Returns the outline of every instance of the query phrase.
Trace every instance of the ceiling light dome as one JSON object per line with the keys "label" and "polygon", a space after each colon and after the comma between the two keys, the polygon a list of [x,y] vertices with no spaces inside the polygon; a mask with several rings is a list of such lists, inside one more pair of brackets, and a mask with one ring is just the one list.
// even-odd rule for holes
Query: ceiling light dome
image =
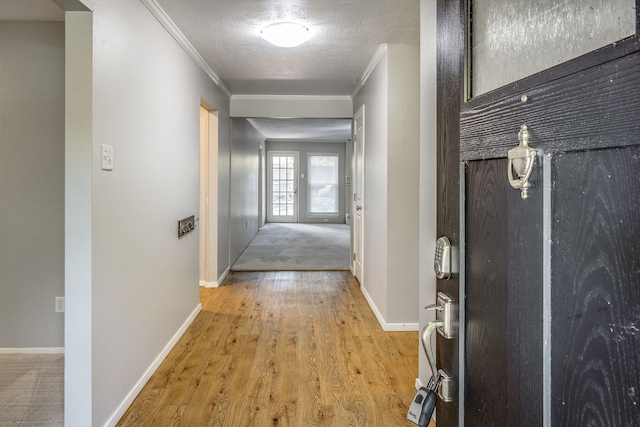
{"label": "ceiling light dome", "polygon": [[272,44],[281,47],[293,47],[301,45],[311,37],[310,29],[302,25],[290,22],[280,22],[278,23],[270,24],[261,30],[261,36],[266,40]]}

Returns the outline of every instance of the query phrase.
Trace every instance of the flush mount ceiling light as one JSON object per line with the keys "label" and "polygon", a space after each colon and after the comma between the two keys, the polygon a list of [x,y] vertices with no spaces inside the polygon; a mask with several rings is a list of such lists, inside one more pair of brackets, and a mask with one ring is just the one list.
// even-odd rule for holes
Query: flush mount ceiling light
{"label": "flush mount ceiling light", "polygon": [[299,24],[288,22],[280,22],[278,23],[270,24],[261,30],[261,36],[273,45],[281,47],[293,47],[301,45],[309,39],[311,35],[309,28]]}

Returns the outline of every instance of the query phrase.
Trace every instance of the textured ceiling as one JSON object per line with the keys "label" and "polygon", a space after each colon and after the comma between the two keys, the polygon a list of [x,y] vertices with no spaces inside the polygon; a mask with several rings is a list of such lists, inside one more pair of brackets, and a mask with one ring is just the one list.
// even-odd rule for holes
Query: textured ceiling
{"label": "textured ceiling", "polygon": [[[380,44],[419,44],[419,0],[167,0],[155,0],[234,95],[352,95]],[[298,22],[308,27],[315,35],[306,43],[296,48],[279,48],[271,45],[260,37],[259,32],[265,25],[281,21]]]}
{"label": "textured ceiling", "polygon": [[264,135],[266,139],[281,140],[293,140],[313,142],[344,142],[351,139],[351,119],[250,119],[253,125]]}
{"label": "textured ceiling", "polygon": [[[398,43],[419,44],[419,0],[155,0],[234,95],[327,95],[350,96],[357,89],[366,70],[380,45]],[[351,139],[351,121],[342,119],[252,119],[253,123],[267,139],[287,139],[331,142]],[[0,20],[64,20],[63,11],[49,0],[0,0]],[[298,22],[310,28],[314,36],[307,43],[295,48],[277,48],[260,38],[259,31],[268,24],[281,21]]]}

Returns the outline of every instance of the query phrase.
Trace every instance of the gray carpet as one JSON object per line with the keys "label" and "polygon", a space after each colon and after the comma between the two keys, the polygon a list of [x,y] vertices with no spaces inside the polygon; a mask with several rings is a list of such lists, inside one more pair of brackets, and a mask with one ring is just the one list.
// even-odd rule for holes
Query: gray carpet
{"label": "gray carpet", "polygon": [[0,354],[0,426],[16,425],[23,426],[63,426],[64,398],[64,354]]}
{"label": "gray carpet", "polygon": [[350,226],[342,224],[301,224],[267,223],[259,232],[247,248],[232,267],[232,271],[300,271],[349,270],[350,236]]}

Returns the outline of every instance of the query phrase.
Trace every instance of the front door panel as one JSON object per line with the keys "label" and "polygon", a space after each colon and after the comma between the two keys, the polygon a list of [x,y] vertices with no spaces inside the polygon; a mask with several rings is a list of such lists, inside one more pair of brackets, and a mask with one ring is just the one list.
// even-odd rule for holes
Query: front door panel
{"label": "front door panel", "polygon": [[542,317],[543,290],[542,285],[542,217],[543,201],[539,169],[532,179],[537,185],[530,190],[528,200],[522,200],[519,192],[512,189],[506,179],[507,159],[469,162],[467,169],[466,208],[468,215],[466,219],[466,332],[465,342],[466,426],[537,426],[542,424],[543,358]]}
{"label": "front door panel", "polygon": [[[437,402],[438,427],[474,426],[640,426],[640,219],[640,39],[637,35],[639,0],[632,3],[636,34],[540,71],[526,78],[473,93],[469,38],[464,36],[469,18],[469,2],[462,0],[438,0],[438,210],[438,235],[448,235],[463,255],[460,281],[438,281],[438,290],[459,297],[462,323],[460,341],[437,338],[439,364],[459,379],[459,399],[451,403]],[[507,174],[507,152],[518,145],[518,130],[526,123],[538,156],[528,199],[522,199],[520,191],[510,187]],[[554,14],[568,3],[558,0],[538,0],[519,4],[546,8]],[[510,67],[499,57],[490,62],[489,71]],[[454,220],[459,222],[460,238],[455,238]],[[526,38],[511,37],[509,43],[524,43]],[[589,7],[583,2],[573,2],[576,7]]]}
{"label": "front door panel", "polygon": [[585,151],[552,156],[552,173],[555,185],[552,196],[554,237],[552,249],[551,336],[551,390],[552,426],[640,426],[640,288],[640,146],[626,148]]}

